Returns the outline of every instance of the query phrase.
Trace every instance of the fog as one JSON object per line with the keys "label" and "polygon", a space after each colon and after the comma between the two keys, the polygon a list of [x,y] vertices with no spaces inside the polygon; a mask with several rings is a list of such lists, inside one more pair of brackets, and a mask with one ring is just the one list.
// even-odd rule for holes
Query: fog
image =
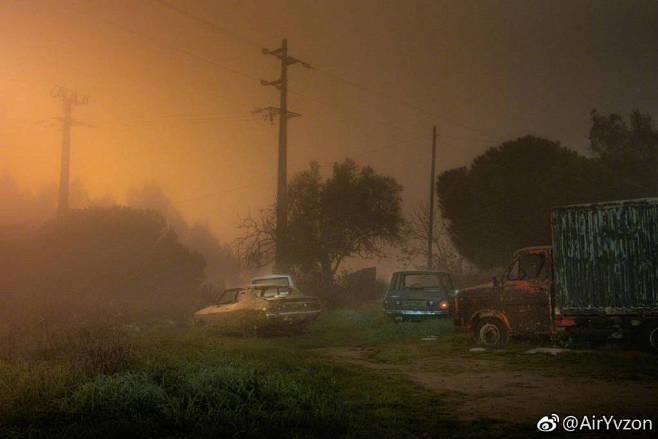
{"label": "fog", "polygon": [[650,1],[612,2],[442,2],[420,1],[307,2],[303,1],[206,2],[146,1],[55,2],[37,1],[1,2],[0,20],[0,170],[11,172],[20,188],[33,191],[58,182],[61,136],[56,118],[62,116],[61,102],[49,96],[54,86],[63,86],[90,97],[88,104],[73,108],[73,118],[86,124],[72,127],[71,181],[82,181],[93,199],[107,195],[123,204],[130,190],[156,180],[188,223],[204,222],[223,242],[236,238],[238,218],[272,204],[275,195],[277,127],[251,110],[279,104],[277,90],[259,85],[259,80],[274,80],[280,72],[276,58],[261,55],[261,47],[275,49],[286,36],[292,54],[315,68],[289,67],[289,110],[303,115],[289,121],[289,174],[305,168],[310,160],[318,160],[327,173],[332,163],[348,156],[398,180],[404,187],[405,209],[411,210],[427,199],[432,124],[438,126],[437,172],[463,165],[488,147],[528,134],[547,137],[585,153],[590,110],[626,113],[635,108],[654,114],[658,112],[655,80],[658,70],[657,3]]}

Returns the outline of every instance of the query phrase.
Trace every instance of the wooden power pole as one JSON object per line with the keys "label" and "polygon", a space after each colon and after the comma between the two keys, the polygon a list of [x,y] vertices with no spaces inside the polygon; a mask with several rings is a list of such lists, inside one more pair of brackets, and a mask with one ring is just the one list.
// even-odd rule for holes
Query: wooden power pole
{"label": "wooden power pole", "polygon": [[269,108],[270,114],[274,110],[278,110],[279,120],[278,171],[277,195],[276,204],[276,238],[275,261],[275,270],[279,272],[286,270],[283,254],[283,246],[286,235],[287,225],[287,119],[291,117],[300,116],[296,113],[292,113],[287,110],[287,66],[298,63],[307,68],[312,68],[309,64],[288,55],[287,44],[287,39],[284,38],[280,48],[274,50],[262,49],[263,54],[275,56],[281,60],[281,75],[279,79],[274,81],[267,81],[261,80],[261,84],[265,86],[273,86],[280,90],[280,107],[277,109],[273,108]]}
{"label": "wooden power pole", "polygon": [[428,226],[428,238],[427,269],[431,271],[432,267],[433,234],[434,210],[435,165],[436,147],[436,126],[433,126],[432,147],[431,172],[430,187],[430,196]]}
{"label": "wooden power pole", "polygon": [[64,113],[63,117],[60,119],[62,123],[62,137],[61,160],[59,189],[58,204],[58,217],[62,217],[68,212],[69,190],[70,158],[70,142],[71,128],[74,123],[72,116],[72,107],[75,105],[82,105],[87,103],[88,99],[86,96],[79,96],[76,91],[72,91],[59,87],[52,91],[52,97],[62,100]]}

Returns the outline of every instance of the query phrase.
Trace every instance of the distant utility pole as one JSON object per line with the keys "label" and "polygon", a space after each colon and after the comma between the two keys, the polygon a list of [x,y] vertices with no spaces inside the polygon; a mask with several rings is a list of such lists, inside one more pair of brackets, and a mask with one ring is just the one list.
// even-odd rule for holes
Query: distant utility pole
{"label": "distant utility pole", "polygon": [[307,68],[312,68],[309,64],[288,55],[287,46],[287,39],[284,38],[280,48],[274,50],[262,49],[263,54],[275,56],[281,60],[281,75],[279,79],[274,81],[267,81],[261,80],[261,84],[265,86],[273,86],[280,90],[280,106],[277,110],[275,107],[267,107],[265,110],[269,112],[271,119],[278,109],[279,121],[278,176],[276,214],[277,221],[276,228],[275,270],[280,271],[288,269],[284,265],[284,260],[282,252],[283,244],[286,235],[287,223],[287,119],[296,116],[300,114],[288,112],[287,107],[287,66],[298,63]]}
{"label": "distant utility pole", "polygon": [[429,207],[428,240],[427,269],[432,270],[432,260],[433,238],[434,205],[435,167],[436,145],[436,126],[433,126],[432,147],[431,173],[430,186],[430,202]]}
{"label": "distant utility pole", "polygon": [[79,96],[77,92],[66,89],[62,87],[57,87],[51,94],[54,98],[62,100],[64,112],[64,116],[60,119],[62,123],[62,138],[61,161],[58,206],[58,218],[64,216],[68,211],[69,187],[70,151],[70,136],[71,126],[76,123],[72,118],[72,107],[75,105],[82,105],[87,104],[88,100],[87,96]]}

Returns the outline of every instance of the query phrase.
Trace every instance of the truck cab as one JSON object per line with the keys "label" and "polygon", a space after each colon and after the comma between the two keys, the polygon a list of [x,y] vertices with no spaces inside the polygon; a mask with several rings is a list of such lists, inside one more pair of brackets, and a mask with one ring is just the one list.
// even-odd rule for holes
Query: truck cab
{"label": "truck cab", "polygon": [[522,248],[515,252],[511,262],[500,280],[494,278],[491,283],[460,290],[454,299],[453,314],[455,324],[471,330],[476,343],[490,347],[499,347],[506,343],[510,335],[529,333],[551,333],[554,329],[553,291],[552,284],[552,248],[548,246]]}

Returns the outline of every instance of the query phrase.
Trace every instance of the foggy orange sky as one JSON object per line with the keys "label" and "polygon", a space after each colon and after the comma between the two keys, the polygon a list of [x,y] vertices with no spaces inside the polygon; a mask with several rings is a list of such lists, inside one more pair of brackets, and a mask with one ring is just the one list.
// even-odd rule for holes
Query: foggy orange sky
{"label": "foggy orange sky", "polygon": [[[327,175],[332,163],[348,156],[398,180],[405,188],[403,195],[407,209],[427,200],[432,124],[438,126],[437,172],[464,165],[488,147],[528,134],[544,136],[584,153],[588,147],[589,111],[628,113],[635,108],[658,117],[658,1],[355,1],[250,0],[220,1],[30,1],[0,0],[0,173],[10,172],[22,187],[33,189],[58,181],[61,133],[54,119],[62,115],[61,104],[49,95],[57,84],[90,96],[88,105],[74,108],[74,118],[94,127],[75,126],[72,133],[71,180],[80,180],[94,198],[109,193],[121,203],[130,189],[152,181],[158,182],[190,222],[204,221],[224,240],[235,238],[238,218],[273,203],[276,187],[277,126],[252,113],[256,107],[278,106],[277,90],[259,85],[259,79],[274,80],[280,75],[277,59],[260,53],[260,47],[275,49],[286,36],[290,54],[317,67],[311,71],[296,65],[289,68],[289,110],[303,114],[288,124],[288,163],[290,176],[317,159]],[[214,28],[194,17],[216,24]]]}

